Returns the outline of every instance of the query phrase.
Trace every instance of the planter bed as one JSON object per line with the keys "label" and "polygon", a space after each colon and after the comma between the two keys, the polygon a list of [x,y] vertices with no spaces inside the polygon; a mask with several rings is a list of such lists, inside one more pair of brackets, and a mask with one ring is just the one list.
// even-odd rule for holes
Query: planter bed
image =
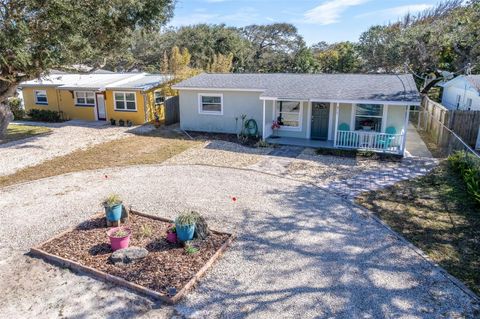
{"label": "planter bed", "polygon": [[[62,233],[31,249],[32,254],[74,270],[85,272],[96,278],[123,286],[146,295],[171,303],[177,302],[197,281],[231,243],[234,238],[233,234],[223,233],[212,230],[210,235],[204,240],[196,240],[191,243],[200,250],[195,254],[187,254],[181,244],[170,244],[165,239],[167,230],[174,221],[137,212],[130,211],[128,225],[132,232],[130,246],[142,247],[148,249],[148,255],[144,258],[133,263],[124,265],[113,264],[109,258],[112,252],[106,232],[107,231],[105,214],[98,214],[77,226]],[[142,227],[147,226],[153,231],[150,237],[142,237]]]}

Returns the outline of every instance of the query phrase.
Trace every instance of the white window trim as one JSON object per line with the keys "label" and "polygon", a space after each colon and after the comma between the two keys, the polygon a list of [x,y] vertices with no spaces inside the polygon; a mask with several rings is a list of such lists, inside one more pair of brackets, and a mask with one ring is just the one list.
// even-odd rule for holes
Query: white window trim
{"label": "white window trim", "polygon": [[[95,106],[96,98],[95,92],[91,91],[74,91],[74,95],[75,103],[76,106]],[[77,93],[85,93],[85,103],[80,103],[78,102],[78,98]],[[94,102],[92,103],[87,103],[87,93],[92,93],[93,95]]]}
{"label": "white window trim", "polygon": [[[114,111],[123,112],[137,112],[138,110],[137,104],[136,93],[135,91],[113,91],[114,105]],[[135,108],[134,110],[126,108],[126,102],[127,102],[126,98],[126,94],[130,94],[133,93],[134,95]],[[124,99],[121,101],[125,103],[125,109],[117,109],[117,103],[116,94],[123,94],[124,98]]]}
{"label": "white window trim", "polygon": [[382,106],[382,115],[380,116],[376,115],[362,116],[358,116],[361,117],[367,117],[380,118],[381,120],[381,128],[380,132],[376,132],[379,133],[384,132],[386,123],[387,115],[388,110],[386,110],[387,106],[387,104],[382,104],[362,103],[352,105],[352,109],[351,130],[356,131],[362,131],[360,130],[356,130],[355,127],[356,120],[357,116],[356,112],[359,104],[376,105]]}
{"label": "white window trim", "polygon": [[[45,90],[34,90],[34,94],[35,104],[40,105],[48,105],[48,98],[47,91]],[[37,100],[37,92],[43,92],[45,93],[46,101],[47,102],[42,102]]]}
{"label": "white window trim", "polygon": [[[274,108],[274,120],[276,121],[278,117],[277,110],[276,108],[277,102],[298,102],[300,103],[299,116],[299,125],[298,127],[284,126],[280,126],[279,131],[289,131],[298,132],[302,131],[303,127],[303,101],[283,100],[275,100],[273,110]],[[281,113],[292,114],[296,114],[298,113],[292,112],[283,112]]]}
{"label": "white window trim", "polygon": [[[199,93],[198,96],[198,112],[199,114],[208,115],[223,115],[224,108],[223,99],[223,94],[213,93]],[[221,104],[220,102],[221,107],[221,111],[220,112],[214,111],[203,111],[202,105],[203,107],[202,98],[203,96],[208,97],[220,97],[221,99]]]}

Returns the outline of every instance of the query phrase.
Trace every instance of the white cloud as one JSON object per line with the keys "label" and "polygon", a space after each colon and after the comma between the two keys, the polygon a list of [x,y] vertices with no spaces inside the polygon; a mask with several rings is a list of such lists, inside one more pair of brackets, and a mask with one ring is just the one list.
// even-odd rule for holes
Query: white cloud
{"label": "white cloud", "polygon": [[179,26],[198,24],[202,23],[213,24],[224,23],[228,25],[237,25],[242,26],[255,23],[258,19],[259,15],[256,9],[251,7],[244,7],[239,9],[234,13],[230,14],[208,13],[204,10],[197,10],[189,15],[175,16],[174,17],[171,22],[170,25],[178,27]]}
{"label": "white cloud", "polygon": [[401,17],[409,13],[417,13],[429,9],[433,8],[435,6],[432,4],[414,4],[412,5],[408,5],[400,6],[379,10],[358,15],[357,17],[368,17],[380,15],[386,18],[392,18]]}
{"label": "white cloud", "polygon": [[350,7],[357,6],[365,3],[371,0],[329,0],[316,7],[308,11],[304,14],[305,22],[318,24],[322,25],[326,25],[335,23],[339,22],[341,15],[345,11]]}

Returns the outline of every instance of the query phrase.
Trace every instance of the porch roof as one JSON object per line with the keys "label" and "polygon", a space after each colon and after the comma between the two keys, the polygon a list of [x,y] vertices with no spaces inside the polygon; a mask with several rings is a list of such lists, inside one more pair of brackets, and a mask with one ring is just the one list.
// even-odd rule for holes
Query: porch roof
{"label": "porch roof", "polygon": [[204,73],[186,80],[174,86],[175,89],[234,91],[260,91],[260,98],[267,99],[290,99],[328,101],[344,101],[359,102],[363,101],[394,102],[407,102],[417,105],[420,101],[420,95],[411,74],[392,75],[386,74],[212,74]]}

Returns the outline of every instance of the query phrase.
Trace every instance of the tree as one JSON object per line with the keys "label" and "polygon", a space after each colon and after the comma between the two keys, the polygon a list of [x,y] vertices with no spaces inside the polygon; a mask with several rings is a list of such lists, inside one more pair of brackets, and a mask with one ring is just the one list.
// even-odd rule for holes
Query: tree
{"label": "tree", "polygon": [[302,37],[299,35],[296,27],[290,24],[284,23],[277,23],[268,25],[250,25],[242,29],[243,34],[249,42],[251,46],[251,53],[247,65],[247,71],[264,72],[278,72],[293,71],[294,67],[293,61],[298,51],[305,47],[305,43]]}
{"label": "tree", "polygon": [[359,72],[362,64],[357,47],[354,43],[346,41],[348,42],[339,42],[331,45],[323,44],[315,46],[315,57],[319,65],[319,71],[327,73],[352,73]]}
{"label": "tree", "polygon": [[156,30],[173,16],[174,0],[132,0],[128,1],[106,0],[91,0],[87,1],[67,0],[0,0],[0,71],[0,108],[6,108],[6,101],[8,97],[12,96],[20,82],[39,77],[52,68],[66,68],[73,64],[86,63],[96,67],[101,67],[112,57],[121,53],[131,42],[137,28],[141,28],[145,30]]}
{"label": "tree", "polygon": [[213,61],[209,66],[207,70],[208,72],[217,73],[227,73],[231,72],[232,68],[233,54],[231,53],[227,54],[229,55],[224,55],[219,53],[215,55],[214,54]]}

